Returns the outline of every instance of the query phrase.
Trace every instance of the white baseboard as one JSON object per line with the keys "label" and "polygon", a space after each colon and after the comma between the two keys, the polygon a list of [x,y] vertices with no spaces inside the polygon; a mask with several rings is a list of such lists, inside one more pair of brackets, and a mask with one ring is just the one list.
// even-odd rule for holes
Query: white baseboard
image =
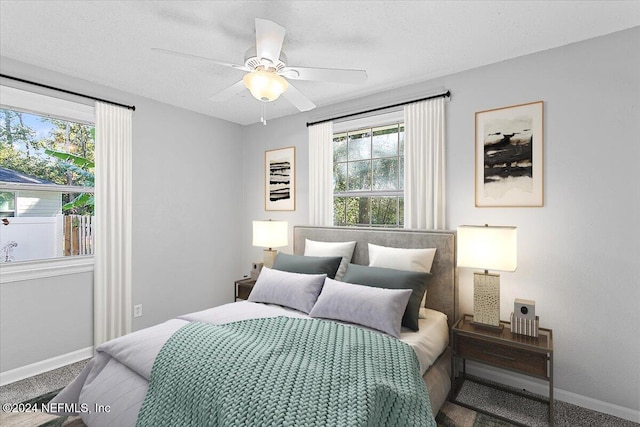
{"label": "white baseboard", "polygon": [[0,373],[0,386],[2,386],[55,369],[93,357],[93,347],[89,347],[48,359]]}
{"label": "white baseboard", "polygon": [[[533,393],[548,397],[549,391],[548,383],[541,381],[537,381],[517,376],[506,371],[493,369],[485,365],[475,364],[472,362],[467,362],[466,369],[467,373],[487,380],[493,381],[519,389],[524,389]],[[554,387],[554,399],[565,402],[596,411],[604,413],[635,422],[640,424],[640,411],[635,410],[595,399],[560,389]]]}

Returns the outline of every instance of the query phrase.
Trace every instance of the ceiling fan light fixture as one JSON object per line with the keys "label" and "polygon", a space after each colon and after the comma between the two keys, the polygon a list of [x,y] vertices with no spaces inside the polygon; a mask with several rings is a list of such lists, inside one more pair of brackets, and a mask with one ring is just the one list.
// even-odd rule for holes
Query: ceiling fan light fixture
{"label": "ceiling fan light fixture", "polygon": [[286,91],[288,87],[288,81],[274,72],[261,69],[246,74],[243,78],[243,83],[250,91],[253,96],[257,99],[264,102],[270,102],[276,100],[280,95]]}

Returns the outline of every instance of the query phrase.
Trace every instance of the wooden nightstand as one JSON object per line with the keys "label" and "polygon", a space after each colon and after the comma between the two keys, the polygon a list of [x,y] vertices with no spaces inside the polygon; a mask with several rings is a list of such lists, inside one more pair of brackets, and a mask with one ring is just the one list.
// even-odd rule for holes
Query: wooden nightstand
{"label": "wooden nightstand", "polygon": [[[552,330],[539,327],[539,334],[537,338],[511,333],[510,328],[510,323],[501,321],[503,329],[497,330],[472,325],[473,315],[464,315],[451,329],[454,353],[452,375],[452,401],[457,404],[468,407],[479,412],[483,412],[497,418],[504,418],[460,402],[456,401],[457,394],[466,377],[466,359],[546,380],[549,384],[549,399],[544,399],[521,393],[514,393],[528,398],[549,404],[549,425],[553,427],[553,353]],[[513,393],[513,391],[474,379],[474,381],[496,388]],[[458,359],[462,359],[462,376],[458,375]],[[514,424],[513,420],[506,420]]]}
{"label": "wooden nightstand", "polygon": [[241,300],[247,300],[256,282],[256,280],[249,278],[243,278],[234,282],[235,288],[235,297],[234,301]]}

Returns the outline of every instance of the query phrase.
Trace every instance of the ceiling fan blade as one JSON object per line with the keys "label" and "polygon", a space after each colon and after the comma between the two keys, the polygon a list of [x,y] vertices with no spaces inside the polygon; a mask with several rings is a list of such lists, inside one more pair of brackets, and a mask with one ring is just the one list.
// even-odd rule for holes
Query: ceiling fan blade
{"label": "ceiling fan blade", "polygon": [[245,71],[250,71],[252,70],[243,65],[239,65],[225,62],[210,58],[181,52],[171,50],[162,48],[156,48],[152,48],[152,50],[162,53],[191,59],[195,59],[207,61],[215,64],[229,67]]}
{"label": "ceiling fan blade", "polygon": [[288,89],[281,95],[297,108],[301,111],[308,111],[313,109],[317,106],[305,96],[292,85],[289,82]]}
{"label": "ceiling fan blade", "polygon": [[217,102],[225,101],[240,93],[246,89],[244,82],[241,80],[231,86],[226,88],[210,97],[210,101]]}
{"label": "ceiling fan blade", "polygon": [[259,60],[262,58],[267,59],[274,64],[278,62],[280,55],[285,33],[285,28],[271,21],[258,18],[255,19],[256,31],[256,52]]}
{"label": "ceiling fan blade", "polygon": [[327,81],[341,83],[362,83],[367,80],[367,75],[366,71],[362,70],[342,69],[322,68],[294,67],[286,67],[278,74],[280,74],[288,79],[301,80]]}

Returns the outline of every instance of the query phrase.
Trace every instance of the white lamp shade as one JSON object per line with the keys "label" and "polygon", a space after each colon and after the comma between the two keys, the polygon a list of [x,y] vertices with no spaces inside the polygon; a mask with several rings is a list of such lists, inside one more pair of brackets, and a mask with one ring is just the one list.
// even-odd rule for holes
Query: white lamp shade
{"label": "white lamp shade", "polygon": [[515,271],[517,267],[517,228],[513,226],[472,226],[464,225],[457,228],[457,264],[461,267],[469,267],[487,270],[510,271]]}
{"label": "white lamp shade", "polygon": [[266,102],[270,102],[276,100],[282,93],[286,91],[288,87],[288,83],[284,78],[273,72],[262,70],[255,70],[255,71],[245,74],[243,78],[244,85],[248,88],[253,96],[257,99]]}
{"label": "white lamp shade", "polygon": [[265,221],[253,220],[253,246],[268,248],[280,247],[288,245],[288,225],[287,221]]}

